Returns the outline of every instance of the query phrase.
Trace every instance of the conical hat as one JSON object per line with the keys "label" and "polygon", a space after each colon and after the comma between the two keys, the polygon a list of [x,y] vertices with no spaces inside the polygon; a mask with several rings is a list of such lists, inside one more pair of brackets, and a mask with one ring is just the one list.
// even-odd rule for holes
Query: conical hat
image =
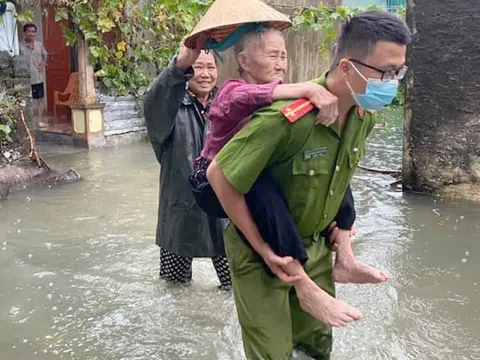
{"label": "conical hat", "polygon": [[207,38],[213,39],[217,41],[221,41],[240,26],[249,23],[267,23],[269,26],[279,30],[283,30],[291,25],[290,19],[285,15],[269,6],[260,0],[215,0],[206,13],[196,26],[191,34],[185,38],[185,46],[192,48],[196,46],[197,37],[203,34]]}

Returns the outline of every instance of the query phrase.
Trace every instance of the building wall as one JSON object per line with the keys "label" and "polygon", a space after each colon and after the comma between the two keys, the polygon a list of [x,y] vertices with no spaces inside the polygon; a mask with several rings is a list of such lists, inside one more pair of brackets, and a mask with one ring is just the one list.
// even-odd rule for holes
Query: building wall
{"label": "building wall", "polygon": [[[12,57],[7,51],[0,51],[0,94],[4,93],[8,96],[13,96],[21,101],[25,102],[27,106],[23,109],[26,121],[32,131],[33,126],[32,119],[32,114],[30,108],[30,69],[24,56],[18,56]],[[20,152],[14,156],[24,156],[28,155],[29,149],[28,139],[24,128],[22,122],[18,122],[13,126],[11,135],[12,142],[0,144],[0,162],[12,160],[13,153]]]}
{"label": "building wall", "polygon": [[104,113],[104,135],[107,136],[118,135],[133,132],[142,131],[146,130],[145,121],[142,115],[139,100],[132,96],[113,96],[99,95],[99,102],[105,104]]}

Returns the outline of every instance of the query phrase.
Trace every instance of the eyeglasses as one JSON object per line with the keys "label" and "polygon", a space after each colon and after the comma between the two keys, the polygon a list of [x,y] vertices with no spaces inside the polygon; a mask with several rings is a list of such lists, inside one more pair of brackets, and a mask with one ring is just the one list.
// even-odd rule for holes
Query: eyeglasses
{"label": "eyeglasses", "polygon": [[405,65],[400,68],[401,69],[393,70],[394,69],[385,71],[364,63],[360,61],[353,59],[349,59],[349,61],[353,62],[358,64],[376,71],[382,74],[381,80],[383,81],[398,80],[402,80],[405,76],[409,68]]}

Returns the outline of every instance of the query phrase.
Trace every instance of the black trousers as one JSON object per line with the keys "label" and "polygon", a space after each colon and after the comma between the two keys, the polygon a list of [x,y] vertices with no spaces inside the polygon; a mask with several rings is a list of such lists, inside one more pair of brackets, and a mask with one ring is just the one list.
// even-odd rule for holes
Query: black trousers
{"label": "black trousers", "polygon": [[[171,282],[188,283],[192,282],[192,264],[193,258],[189,257],[183,257],[173,253],[161,247],[160,252],[160,278],[164,279]],[[228,263],[226,256],[220,255],[211,258],[215,270],[220,283],[220,288],[226,290],[232,287],[232,283]]]}
{"label": "black trousers", "polygon": [[[269,245],[276,255],[283,257],[290,256],[304,264],[308,259],[305,247],[293,221],[287,203],[267,172],[263,172],[245,196],[247,205],[263,239]],[[225,218],[228,218],[206,177],[206,170],[210,162],[204,159],[199,159],[194,165],[194,172],[189,179],[197,204],[209,215]],[[349,186],[336,218],[337,226],[341,229],[350,230],[354,223],[356,215],[354,205],[353,196]],[[328,238],[328,229],[322,231],[322,236]],[[248,246],[252,247],[240,231],[241,236]],[[263,260],[259,255],[259,259],[263,264]],[[267,271],[271,274],[270,270],[266,267]]]}

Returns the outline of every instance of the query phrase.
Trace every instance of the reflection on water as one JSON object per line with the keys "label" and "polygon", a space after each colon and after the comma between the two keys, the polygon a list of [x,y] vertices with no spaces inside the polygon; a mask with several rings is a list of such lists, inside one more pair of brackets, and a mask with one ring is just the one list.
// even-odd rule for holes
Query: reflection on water
{"label": "reflection on water", "polygon": [[[242,359],[241,333],[238,326],[232,296],[216,291],[217,280],[209,260],[194,261],[194,284],[188,288],[167,285],[158,280],[158,250],[154,244],[156,217],[158,169],[152,152],[147,144],[124,148],[85,152],[80,150],[48,148],[45,156],[52,165],[63,168],[73,165],[84,177],[83,181],[54,189],[42,188],[17,192],[8,201],[0,203],[0,262],[3,273],[0,294],[1,359],[69,359],[90,360],[147,359],[176,360],[182,359],[231,360]],[[394,278],[385,286],[339,286],[339,296],[364,311],[365,320],[346,329],[337,330],[333,360],[412,360],[480,360],[480,299],[479,256],[480,206],[421,196],[404,195],[389,188],[392,177],[360,171],[355,178],[354,185],[360,232],[355,241],[355,250],[360,258],[389,271]],[[364,165],[385,168],[399,168],[401,155],[401,132],[398,112],[386,113],[386,127],[374,130]],[[296,359],[306,359],[302,354],[296,354]]]}

